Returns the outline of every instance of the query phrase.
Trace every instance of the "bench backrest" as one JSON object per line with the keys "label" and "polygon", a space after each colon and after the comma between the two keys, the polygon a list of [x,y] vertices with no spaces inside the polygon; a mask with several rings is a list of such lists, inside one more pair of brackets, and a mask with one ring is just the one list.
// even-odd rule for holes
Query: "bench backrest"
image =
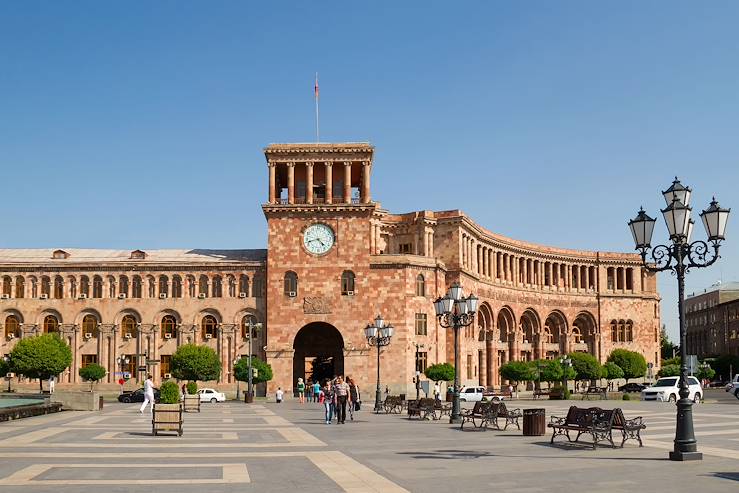
{"label": "bench backrest", "polygon": [[435,404],[435,399],[433,398],[421,398],[419,401],[419,407],[433,407]]}
{"label": "bench backrest", "polygon": [[480,401],[476,401],[478,402],[475,402],[472,412],[472,413],[477,414],[481,413],[482,411],[484,402]]}
{"label": "bench backrest", "polygon": [[626,423],[626,420],[621,409],[620,408],[616,408],[612,411],[614,412],[613,422],[613,426],[618,427],[624,427]]}

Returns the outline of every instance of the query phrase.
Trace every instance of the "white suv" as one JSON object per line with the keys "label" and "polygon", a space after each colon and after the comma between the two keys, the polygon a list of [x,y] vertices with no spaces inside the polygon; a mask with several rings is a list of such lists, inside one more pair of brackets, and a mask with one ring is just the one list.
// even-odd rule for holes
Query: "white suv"
{"label": "white suv", "polygon": [[[679,398],[679,382],[680,378],[676,375],[671,377],[665,377],[661,378],[650,387],[644,389],[641,393],[641,400],[646,401],[661,401],[676,402]],[[688,380],[689,394],[688,398],[694,402],[699,403],[703,395],[703,391],[699,381],[694,376],[689,376]]]}
{"label": "white suv", "polygon": [[486,388],[481,386],[465,386],[460,389],[460,401],[465,402],[473,402],[482,401]]}
{"label": "white suv", "polygon": [[733,380],[728,384],[727,384],[725,388],[726,392],[729,392],[739,399],[739,374],[736,374]]}

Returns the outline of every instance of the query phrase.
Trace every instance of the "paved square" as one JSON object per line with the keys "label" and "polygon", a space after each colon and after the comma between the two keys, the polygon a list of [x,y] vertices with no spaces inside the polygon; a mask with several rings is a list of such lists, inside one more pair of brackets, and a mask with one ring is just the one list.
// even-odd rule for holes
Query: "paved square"
{"label": "paved square", "polygon": [[[738,486],[739,430],[736,426],[737,403],[704,404],[695,408],[696,435],[705,458],[702,462],[676,463],[665,460],[674,435],[675,409],[672,404],[612,401],[575,404],[623,408],[627,417],[644,416],[647,424],[643,449],[631,441],[623,448],[600,447],[595,451],[586,444],[571,444],[561,437],[551,446],[550,435],[526,438],[514,427],[504,431],[461,430],[445,421],[409,421],[405,415],[374,415],[367,411],[355,412],[355,420],[344,425],[325,425],[321,404],[285,402],[248,405],[232,402],[204,406],[201,413],[185,413],[184,436],[150,436],[150,416],[137,414],[137,406],[111,404],[101,413],[62,413],[0,424],[0,492],[71,493],[89,486],[112,492],[296,492],[402,492],[506,490],[528,492],[592,491],[627,492],[646,487],[654,491],[694,491],[698,485],[702,493],[730,491]],[[548,416],[564,414],[571,402],[512,401],[508,407],[545,407]]]}

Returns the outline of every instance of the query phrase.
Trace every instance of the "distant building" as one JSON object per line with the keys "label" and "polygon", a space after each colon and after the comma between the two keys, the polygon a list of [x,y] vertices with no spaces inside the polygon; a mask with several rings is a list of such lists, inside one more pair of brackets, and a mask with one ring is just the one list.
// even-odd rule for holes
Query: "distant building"
{"label": "distant building", "polygon": [[688,295],[685,301],[686,342],[687,354],[694,354],[701,358],[714,356],[722,354],[739,354],[739,340],[737,336],[739,329],[739,282],[718,283],[701,292]]}
{"label": "distant building", "polygon": [[414,372],[434,363],[453,361],[453,335],[436,322],[432,301],[456,282],[481,299],[475,323],[460,333],[460,377],[465,384],[501,385],[499,367],[508,361],[553,358],[572,351],[588,352],[603,362],[615,347],[639,351],[659,368],[659,298],[654,274],[645,271],[639,255],[558,248],[513,239],[489,231],[458,210],[390,213],[370,196],[370,182],[375,147],[365,143],[337,144],[274,144],[265,149],[269,184],[263,209],[268,226],[267,250],[174,250],[130,251],[70,249],[0,250],[0,353],[8,353],[20,338],[47,332],[59,332],[74,350],[74,365],[60,377],[61,385],[79,385],[78,368],[95,361],[110,371],[102,385],[113,386],[122,373],[134,375],[149,369],[157,382],[170,377],[171,355],[179,345],[189,342],[211,346],[220,356],[224,371],[216,385],[223,389],[234,389],[233,361],[248,354],[248,322],[264,323],[251,352],[268,361],[275,371],[269,390],[293,388],[297,379],[320,379],[343,374],[352,376],[368,392],[375,386],[376,354],[368,345],[362,329],[379,313],[397,329],[391,343],[381,354],[382,380],[394,392],[412,393]]}

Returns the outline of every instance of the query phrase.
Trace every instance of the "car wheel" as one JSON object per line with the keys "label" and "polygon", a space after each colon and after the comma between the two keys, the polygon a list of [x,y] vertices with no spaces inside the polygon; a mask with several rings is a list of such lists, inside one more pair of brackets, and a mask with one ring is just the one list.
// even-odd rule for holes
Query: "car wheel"
{"label": "car wheel", "polygon": [[210,401],[213,404],[217,403],[217,399],[214,397],[215,398],[211,398]]}
{"label": "car wheel", "polygon": [[122,398],[121,402],[124,403],[131,403],[131,402],[130,398],[126,397]]}
{"label": "car wheel", "polygon": [[671,394],[669,397],[668,402],[673,403],[675,403],[677,399],[675,394]]}
{"label": "car wheel", "polygon": [[694,396],[693,401],[695,404],[699,404],[701,401],[701,394],[697,392],[696,393]]}

